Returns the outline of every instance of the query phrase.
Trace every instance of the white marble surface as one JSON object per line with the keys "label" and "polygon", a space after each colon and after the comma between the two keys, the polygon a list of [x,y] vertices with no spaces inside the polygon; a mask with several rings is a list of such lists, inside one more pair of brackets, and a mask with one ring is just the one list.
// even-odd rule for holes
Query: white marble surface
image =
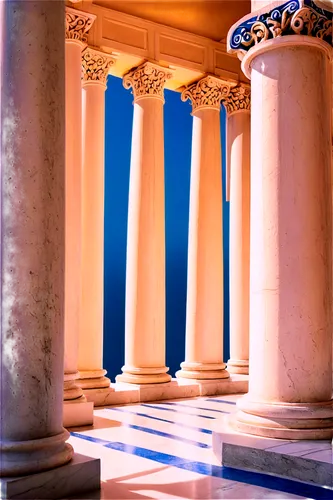
{"label": "white marble surface", "polygon": [[84,394],[89,402],[93,402],[95,407],[107,406],[111,405],[124,404],[135,403],[139,401],[139,391],[137,386],[128,384],[117,383],[111,385],[109,389],[101,388],[103,389],[88,389],[84,390]]}
{"label": "white marble surface", "polygon": [[[75,454],[71,462],[64,466],[40,473],[26,476],[11,478],[4,478],[0,479],[0,486],[1,498],[6,498],[7,500],[18,499],[24,500],[37,499],[54,499],[72,496],[73,495],[82,495],[93,490],[99,490],[100,486],[100,462],[99,458],[91,458],[83,455]],[[91,498],[89,492],[86,498]]]}
{"label": "white marble surface", "polygon": [[148,401],[153,401],[168,400],[178,398],[191,398],[201,396],[207,396],[229,394],[243,393],[247,392],[249,379],[248,375],[233,374],[230,378],[222,380],[206,380],[202,381],[179,378],[173,378],[171,382],[159,384],[131,384],[118,382],[111,384],[109,392],[107,389],[95,389],[83,390],[88,401],[94,402],[95,407],[115,405],[129,404]]}
{"label": "white marble surface", "polygon": [[245,470],[267,473],[290,479],[294,479],[312,484],[324,485],[331,488],[333,484],[333,455],[331,441],[325,440],[301,441],[266,438],[238,433],[230,425],[234,416],[227,416],[215,423],[213,434],[213,450],[216,456],[224,466]]}
{"label": "white marble surface", "polygon": [[244,393],[248,392],[248,383],[249,379],[248,375],[231,374],[230,378],[220,380],[216,379],[210,380],[203,380],[197,381],[199,388],[200,392],[200,396],[210,396],[227,394]]}
{"label": "white marble surface", "polygon": [[158,500],[217,499],[277,499],[281,500],[315,498],[304,493],[303,486],[294,481],[294,487],[287,492],[275,478],[267,476],[258,484],[256,474],[236,472],[236,476],[220,466],[211,449],[211,432],[215,424],[223,414],[235,412],[237,396],[232,394],[213,398],[199,397],[188,400],[180,399],[173,401],[131,405],[101,409],[95,409],[95,421],[94,428],[78,429],[71,437],[70,441],[78,452],[94,457],[100,457],[102,464],[102,475],[101,491],[78,496],[79,500],[112,500],[129,499],[133,500],[154,499]]}
{"label": "white marble surface", "polygon": [[94,404],[91,402],[75,402],[78,400],[70,400],[68,401],[64,401],[63,408],[63,425],[66,429],[68,427],[78,426],[93,425],[93,414]]}

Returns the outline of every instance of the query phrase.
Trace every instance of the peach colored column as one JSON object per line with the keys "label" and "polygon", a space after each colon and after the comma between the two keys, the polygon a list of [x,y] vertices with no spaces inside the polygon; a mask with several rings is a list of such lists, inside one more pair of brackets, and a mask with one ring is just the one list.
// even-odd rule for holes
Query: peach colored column
{"label": "peach colored column", "polygon": [[[251,80],[251,192],[250,307],[250,370],[249,393],[240,400],[234,425],[241,432],[270,437],[292,439],[330,439],[333,433],[332,372],[332,214],[330,158],[332,90],[332,55],[330,22],[326,22],[327,34],[321,33],[322,39],[316,37],[318,13],[305,6],[305,10],[281,12],[290,30],[270,39],[248,43],[246,17],[229,31],[228,46],[230,51],[242,51],[242,69]],[[267,8],[267,19],[272,14]]]}
{"label": "peach colored column", "polygon": [[168,382],[171,378],[165,365],[165,232],[164,209],[164,135],[163,122],[164,86],[167,79],[171,77],[171,73],[165,68],[147,62],[125,75],[124,86],[133,89],[134,104],[129,199],[127,257],[125,348],[125,365],[122,369],[123,374],[117,376],[117,381],[141,384]]}
{"label": "peach colored column", "polygon": [[104,376],[106,372],[103,368],[103,285],[104,253],[103,249],[104,241],[104,152],[105,120],[105,94],[108,71],[114,60],[106,54],[99,52],[88,47],[83,53],[82,59],[83,71],[83,196],[82,205],[83,209],[82,218],[82,291],[79,357],[80,386],[85,390],[106,388],[110,389],[110,380]]}
{"label": "peach colored column", "polygon": [[[1,41],[4,57],[1,66],[1,221],[1,302],[0,456],[0,477],[19,476],[55,468],[68,462],[73,457],[73,449],[66,441],[70,434],[62,427],[64,351],[64,333],[63,318],[65,241],[64,235],[65,200],[64,195],[65,167],[65,100],[64,1],[33,2],[11,1],[0,4]],[[1,494],[6,487],[5,482],[1,487]]]}
{"label": "peach colored column", "polygon": [[66,55],[65,59],[66,67],[66,226],[66,235],[65,240],[66,244],[65,271],[65,368],[64,397],[65,401],[76,400],[85,401],[82,390],[75,381],[79,377],[78,368],[78,348],[80,324],[81,267],[81,180],[82,158],[81,122],[82,110],[81,87],[81,52],[86,43],[86,37],[95,17],[80,11],[66,7],[66,40],[65,47]]}
{"label": "peach colored column", "polygon": [[192,103],[193,119],[189,229],[188,255],[187,302],[186,333],[186,346],[185,361],[181,365],[181,370],[176,373],[177,377],[196,379],[221,379],[230,377],[223,359],[223,267],[222,172],[220,121],[221,99],[229,93],[230,84],[214,77],[208,76],[189,86],[182,94],[182,100],[190,99]]}
{"label": "peach colored column", "polygon": [[232,373],[249,374],[249,281],[250,259],[250,90],[249,86],[242,85],[231,89],[230,94],[223,100],[227,113],[227,152],[228,174],[230,186],[230,313],[230,358],[227,364],[228,371]]}

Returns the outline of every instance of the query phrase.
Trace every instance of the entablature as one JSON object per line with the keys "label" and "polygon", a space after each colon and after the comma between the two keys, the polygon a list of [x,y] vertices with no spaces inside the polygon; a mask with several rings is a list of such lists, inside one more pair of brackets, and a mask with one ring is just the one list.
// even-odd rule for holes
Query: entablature
{"label": "entablature", "polygon": [[186,86],[208,74],[214,75],[234,83],[248,81],[242,72],[238,58],[226,52],[226,41],[217,42],[207,38],[156,23],[137,17],[97,5],[91,1],[68,2],[68,6],[95,15],[96,19],[88,34],[88,44],[93,47],[109,54],[116,58],[117,62],[110,67],[109,74],[122,78],[128,71],[148,60],[171,69],[173,74],[172,78],[167,81],[166,88],[173,90],[181,90]]}

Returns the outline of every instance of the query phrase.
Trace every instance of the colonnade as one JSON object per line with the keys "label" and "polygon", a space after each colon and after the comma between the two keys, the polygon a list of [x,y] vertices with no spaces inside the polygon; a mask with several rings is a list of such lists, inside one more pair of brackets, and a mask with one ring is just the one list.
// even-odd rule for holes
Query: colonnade
{"label": "colonnade", "polygon": [[[228,116],[228,142],[230,153],[231,186],[240,181],[244,188],[233,187],[230,201],[235,221],[231,229],[234,246],[241,249],[234,260],[234,268],[239,267],[231,300],[237,302],[240,291],[245,298],[231,318],[232,372],[248,374],[248,272],[244,261],[249,261],[248,228],[249,196],[244,199],[242,189],[248,190],[249,174],[250,94],[248,86],[229,82],[212,75],[204,77],[187,87],[181,96],[183,100],[190,99],[193,110],[193,129],[190,206],[186,340],[186,356],[176,377],[200,380],[229,378],[229,374],[223,361],[223,259],[220,109],[224,103]],[[89,14],[68,8],[66,12],[66,45],[76,59],[76,66],[68,57],[67,85],[78,89],[81,84],[81,67],[78,60],[82,57],[82,73],[83,103],[79,91],[67,109],[71,127],[83,125],[83,135],[67,130],[67,144],[74,141],[76,148],[82,148],[83,154],[76,154],[66,169],[77,173],[67,181],[66,194],[72,200],[68,204],[67,232],[74,231],[66,241],[67,263],[72,270],[66,291],[66,307],[71,313],[66,322],[65,335],[70,350],[67,357],[78,362],[71,370],[77,379],[76,386],[96,402],[93,394],[113,391],[102,365],[103,345],[103,258],[104,188],[104,94],[109,67],[117,62],[113,57],[86,46],[85,37],[95,19]],[[148,60],[123,76],[124,88],[131,89],[134,97],[128,219],[126,285],[125,340],[125,363],[116,383],[149,384],[170,382],[171,378],[165,365],[165,268],[164,147],[163,112],[165,82],[173,76],[170,70]],[[77,302],[76,324],[71,323],[74,288]],[[81,105],[83,119],[74,121]],[[82,191],[75,196],[76,202],[73,206],[73,189]],[[238,218],[239,209],[244,215]]]}
{"label": "colonnade", "polygon": [[[234,424],[241,432],[277,437],[316,439],[332,437],[332,307],[331,127],[332,51],[326,31],[333,24],[326,21],[320,38],[315,31],[301,32],[309,17],[292,19],[292,34],[260,40],[252,46],[237,36],[231,49],[242,51],[244,72],[252,81],[251,141],[251,222],[248,217],[249,183],[249,89],[214,76],[206,76],[184,91],[183,98],[191,99],[193,111],[193,134],[190,215],[188,311],[185,360],[178,375],[182,378],[229,377],[222,356],[222,279],[220,141],[218,114],[220,102],[227,106],[231,217],[234,250],[231,271],[235,277],[231,300],[242,298],[239,313],[245,321],[232,314],[230,371],[247,370],[247,315],[250,302],[250,392],[241,400]],[[85,401],[82,391],[111,389],[102,364],[103,168],[104,95],[107,75],[114,58],[84,45],[94,16],[67,9],[65,45],[64,2],[10,2],[0,2],[1,38],[1,239],[1,376],[0,477],[19,476],[54,468],[54,477],[74,455],[62,423],[62,401]],[[129,383],[168,382],[165,364],[164,305],[164,268],[163,89],[171,71],[147,61],[124,76],[125,85],[134,89],[134,112],[131,169],[125,364],[122,377]],[[247,289],[249,230],[251,234],[250,263],[250,299],[239,292]],[[301,14],[289,9],[286,17]],[[312,19],[325,14],[311,11]],[[217,342],[215,350],[206,344]],[[67,143],[65,155],[65,122]]]}

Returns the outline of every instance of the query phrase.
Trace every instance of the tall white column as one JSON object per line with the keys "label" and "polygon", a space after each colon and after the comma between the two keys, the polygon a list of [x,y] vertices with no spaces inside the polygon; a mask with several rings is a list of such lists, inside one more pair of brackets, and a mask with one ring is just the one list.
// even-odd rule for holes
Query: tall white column
{"label": "tall white column", "polygon": [[226,82],[215,77],[207,76],[187,88],[182,95],[182,100],[190,99],[192,103],[193,124],[190,199],[187,294],[186,335],[186,347],[185,360],[181,365],[181,369],[175,376],[193,379],[221,379],[230,377],[223,359],[223,230],[222,207],[222,164],[221,153],[220,108],[222,98],[229,93],[230,85]]}
{"label": "tall white column", "polygon": [[[77,403],[86,401],[81,388],[77,383],[78,375],[78,357],[80,322],[80,305],[82,281],[81,276],[81,214],[82,178],[82,140],[81,136],[82,118],[81,75],[81,53],[86,44],[87,34],[94,21],[95,16],[70,8],[66,6],[66,41],[65,45],[66,91],[66,185],[65,264],[65,368],[64,401]],[[65,412],[70,409],[66,405]]]}
{"label": "tall white column", "polygon": [[103,288],[104,278],[104,181],[105,117],[105,93],[109,68],[114,63],[114,59],[104,53],[88,48],[83,53],[82,57],[83,75],[83,168],[82,227],[82,286],[79,355],[79,366],[80,378],[79,383],[86,395],[94,399],[93,394],[94,389],[99,389],[99,395],[110,390],[110,380],[105,376],[106,372],[103,368],[103,300],[104,292]]}
{"label": "tall white column", "polygon": [[[65,240],[64,235],[65,128],[64,43],[64,3],[60,1],[29,2],[11,1],[1,3],[1,48],[5,56],[1,62],[1,249],[1,306],[0,455],[0,477],[17,476],[35,473],[63,465],[73,458],[73,449],[66,441],[70,434],[62,427],[64,327],[63,322]],[[1,493],[6,496],[7,483],[0,483]]]}
{"label": "tall white column", "polygon": [[332,36],[332,13],[306,5],[300,0],[290,5],[268,6],[264,16],[258,12],[256,24],[247,20],[257,16],[253,13],[238,22],[228,33],[229,51],[241,53],[243,71],[251,80],[251,224],[250,277],[250,368],[249,393],[239,401],[239,411],[234,421],[235,426],[240,432],[285,439],[330,439],[333,433],[332,368],[332,219],[331,180]]}
{"label": "tall white column", "polygon": [[163,93],[166,80],[171,77],[171,73],[165,68],[147,62],[128,73],[124,78],[124,87],[133,89],[134,105],[129,199],[126,286],[125,353],[125,365],[122,369],[123,374],[117,376],[117,381],[141,384],[168,382],[171,378],[165,365],[165,232],[164,209],[164,164]]}
{"label": "tall white column", "polygon": [[230,262],[230,357],[227,366],[229,373],[249,374],[249,293],[250,261],[250,91],[250,87],[242,84],[230,90],[229,94],[223,101],[227,114],[227,158],[230,193],[229,192],[230,208],[230,250],[229,254]]}

